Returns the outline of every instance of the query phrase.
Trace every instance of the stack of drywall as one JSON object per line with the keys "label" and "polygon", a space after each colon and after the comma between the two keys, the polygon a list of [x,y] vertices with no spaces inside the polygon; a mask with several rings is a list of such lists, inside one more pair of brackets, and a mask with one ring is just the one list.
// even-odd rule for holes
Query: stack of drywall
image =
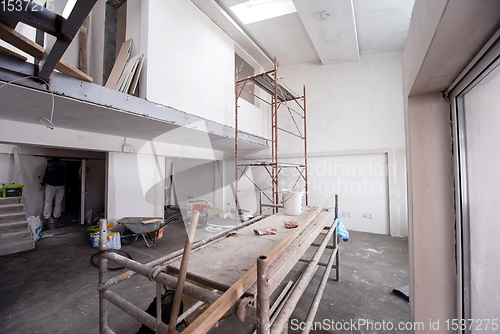
{"label": "stack of drywall", "polygon": [[132,38],[123,43],[113,68],[107,81],[105,87],[110,88],[125,93],[134,94],[137,86],[144,59],[143,54],[139,54],[133,57],[129,60],[132,41]]}

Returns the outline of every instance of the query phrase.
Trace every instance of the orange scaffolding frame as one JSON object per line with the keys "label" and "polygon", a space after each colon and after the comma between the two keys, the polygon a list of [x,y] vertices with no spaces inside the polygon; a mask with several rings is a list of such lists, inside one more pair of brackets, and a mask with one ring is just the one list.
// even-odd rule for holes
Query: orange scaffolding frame
{"label": "orange scaffolding frame", "polygon": [[[235,194],[236,206],[238,210],[240,209],[238,197],[238,193],[241,191],[238,186],[240,179],[244,176],[265,196],[270,203],[264,206],[273,207],[273,213],[277,212],[280,206],[279,201],[279,174],[285,168],[294,168],[299,172],[298,177],[293,187],[294,189],[302,178],[305,183],[305,201],[308,206],[308,172],[307,161],[306,90],[304,85],[302,97],[292,91],[279,79],[277,69],[277,62],[275,57],[274,62],[274,69],[263,73],[242,79],[238,79],[238,71],[236,71],[235,88]],[[238,101],[244,91],[271,107],[271,128],[272,138],[267,140],[271,142],[272,150],[271,161],[257,161],[253,163],[239,163],[238,141],[240,133],[246,133],[239,130],[238,117]],[[287,133],[303,140],[304,150],[304,164],[280,163],[278,156],[278,138],[279,131]],[[255,183],[246,173],[250,167],[264,167],[271,178],[271,188],[264,189]],[[291,131],[278,126],[278,113],[282,109],[286,109],[294,123],[295,129]],[[271,102],[264,99],[253,92],[246,88],[246,84],[253,83],[271,96]],[[303,120],[302,132],[296,118],[297,117]],[[272,189],[272,195],[265,194],[265,190]],[[298,106],[298,111],[293,108]],[[288,102],[292,103],[291,107]]]}

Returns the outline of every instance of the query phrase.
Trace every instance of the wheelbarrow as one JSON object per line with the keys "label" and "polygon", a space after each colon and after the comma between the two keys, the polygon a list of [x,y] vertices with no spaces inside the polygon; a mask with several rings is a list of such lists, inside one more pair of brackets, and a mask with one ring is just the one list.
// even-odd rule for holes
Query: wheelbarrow
{"label": "wheelbarrow", "polygon": [[151,217],[126,217],[117,221],[121,224],[126,228],[121,237],[121,245],[128,245],[132,243],[137,240],[141,235],[144,240],[148,248],[154,246],[155,242],[158,238],[160,230],[165,226],[171,222],[180,218],[180,214],[175,214],[165,219],[150,223],[144,223],[144,221],[153,220],[157,218]]}

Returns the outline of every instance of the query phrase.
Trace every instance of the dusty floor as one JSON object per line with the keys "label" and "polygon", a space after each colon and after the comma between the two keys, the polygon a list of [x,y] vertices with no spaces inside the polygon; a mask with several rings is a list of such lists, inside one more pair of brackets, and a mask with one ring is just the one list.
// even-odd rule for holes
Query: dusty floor
{"label": "dusty floor", "polygon": [[[5,334],[24,333],[61,333],[86,334],[99,332],[97,280],[99,271],[90,264],[89,259],[96,250],[91,249],[86,230],[73,227],[71,232],[63,234],[54,233],[52,237],[38,241],[35,249],[21,253],[0,257],[0,332]],[[407,239],[359,232],[351,232],[351,241],[341,244],[340,282],[329,280],[315,320],[323,325],[310,333],[379,333],[384,331],[358,326],[353,330],[333,330],[328,328],[340,321],[357,323],[370,320],[373,324],[391,322],[395,325],[409,320],[409,304],[393,293],[392,289],[408,284],[408,248]],[[137,261],[143,263],[177,250],[183,246],[186,234],[183,223],[171,223],[164,229],[164,236],[151,248],[147,248],[141,239],[123,248]],[[110,289],[144,310],[155,296],[155,286],[145,278],[136,276]],[[303,296],[290,320],[290,333],[299,333],[300,322],[304,320],[324,269],[319,269]],[[109,325],[116,333],[135,334],[141,326],[138,322],[111,305],[109,312]],[[221,321],[210,333],[253,333],[252,326],[241,323],[232,316]],[[284,282],[296,279],[306,265],[299,263]],[[200,230],[199,237],[214,234]],[[405,331],[394,330],[389,333],[404,333]],[[332,271],[331,278],[336,274]]]}

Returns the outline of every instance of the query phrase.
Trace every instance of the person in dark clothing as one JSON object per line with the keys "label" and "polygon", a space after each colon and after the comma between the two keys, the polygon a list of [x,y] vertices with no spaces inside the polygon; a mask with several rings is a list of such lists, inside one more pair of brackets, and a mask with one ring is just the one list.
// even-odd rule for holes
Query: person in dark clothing
{"label": "person in dark clothing", "polygon": [[[55,219],[60,218],[65,188],[66,168],[61,162],[60,157],[54,157],[50,163],[47,166],[42,182],[42,186],[46,185],[45,194],[45,202],[43,214],[45,220],[51,219],[51,214]],[[52,204],[55,197],[55,204],[53,209]]]}

